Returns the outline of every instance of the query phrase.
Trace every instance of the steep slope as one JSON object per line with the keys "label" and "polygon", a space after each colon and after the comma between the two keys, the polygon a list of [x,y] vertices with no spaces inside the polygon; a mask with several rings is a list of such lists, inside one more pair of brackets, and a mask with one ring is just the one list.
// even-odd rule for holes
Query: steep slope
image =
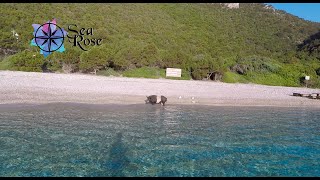
{"label": "steep slope", "polygon": [[[59,25],[67,30],[68,24],[76,24],[80,27],[94,28],[94,37],[103,38],[103,45],[84,52],[73,47],[70,43],[66,43],[66,52],[61,54],[55,53],[49,58],[54,70],[61,68],[67,64],[73,64],[71,71],[89,72],[110,67],[117,71],[121,71],[148,66],[161,68],[172,67],[179,67],[190,73],[194,79],[203,79],[208,71],[213,70],[225,73],[223,81],[232,81],[237,77],[246,81],[265,83],[263,79],[254,79],[259,74],[270,75],[282,78],[276,83],[268,83],[276,85],[299,85],[299,81],[296,76],[300,76],[305,72],[313,71],[314,67],[306,68],[305,62],[296,57],[297,47],[312,35],[318,33],[320,29],[320,24],[309,22],[284,12],[268,8],[263,4],[252,3],[248,4],[241,3],[239,8],[232,9],[224,8],[224,4],[209,4],[0,4],[0,47],[8,52],[18,51],[26,56],[27,52],[21,52],[27,49],[33,53],[39,50],[29,45],[32,38],[32,23],[43,23],[56,17]],[[20,70],[19,65],[28,66],[28,63],[20,63],[19,53],[13,57],[9,56],[5,58],[7,65],[11,60],[11,67]],[[294,73],[299,75],[286,77],[287,67],[298,65],[299,67]],[[248,73],[237,74],[235,66],[240,67],[247,64]],[[12,35],[13,28],[20,36],[18,42]],[[307,55],[306,61],[316,61]],[[105,59],[97,64],[97,59]],[[39,64],[43,60],[38,59]],[[91,59],[93,54],[96,58]],[[35,64],[31,66],[39,66]]]}
{"label": "steep slope", "polygon": [[320,59],[320,32],[316,33],[317,34],[312,35],[301,44],[299,46],[299,51],[302,53],[308,53],[308,55],[315,57],[319,59]]}

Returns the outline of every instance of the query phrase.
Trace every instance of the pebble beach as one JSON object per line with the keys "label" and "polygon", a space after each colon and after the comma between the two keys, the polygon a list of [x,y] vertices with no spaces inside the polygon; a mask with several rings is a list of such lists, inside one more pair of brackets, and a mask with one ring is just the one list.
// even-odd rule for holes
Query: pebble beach
{"label": "pebble beach", "polygon": [[252,84],[241,84],[239,83],[233,84],[209,81],[180,80],[160,79],[131,78],[121,77],[111,77],[80,74],[68,74],[48,73],[9,71],[0,71],[0,104],[39,104],[48,103],[67,102],[97,104],[145,104],[146,96],[153,95],[165,95],[168,99],[166,105],[175,104],[180,104],[228,106],[263,106],[298,107],[302,106],[315,107],[320,107],[320,100],[292,96],[293,92],[304,93],[319,93],[320,89],[316,89],[297,87],[291,87],[271,86]]}

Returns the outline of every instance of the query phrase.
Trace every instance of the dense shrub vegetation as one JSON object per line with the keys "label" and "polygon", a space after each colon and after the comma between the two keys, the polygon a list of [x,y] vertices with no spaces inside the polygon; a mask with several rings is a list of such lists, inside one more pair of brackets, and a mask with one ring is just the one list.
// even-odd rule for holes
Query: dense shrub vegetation
{"label": "dense shrub vegetation", "polygon": [[[241,3],[239,9],[231,9],[225,8],[218,4],[200,4],[1,4],[0,29],[0,69],[27,71],[41,71],[46,68],[52,71],[94,73],[101,75],[121,75],[131,77],[139,77],[158,78],[165,77],[165,68],[170,67],[182,68],[183,80],[192,78],[198,80],[205,78],[211,70],[222,74],[222,81],[227,82],[256,83],[272,85],[299,86],[304,85],[299,79],[305,75],[310,75],[313,87],[319,87],[320,67],[319,59],[320,31],[320,24],[307,21],[278,10],[265,9],[263,4],[249,4]],[[59,25],[68,31],[68,24],[75,24],[79,27],[93,28],[93,38],[103,38],[102,46],[87,47],[89,51],[84,51],[65,40],[66,51],[62,53],[56,52],[45,59],[40,55],[37,48],[30,46],[33,29],[31,25],[35,23],[41,24],[51,19],[56,18]],[[19,35],[18,41],[12,35],[13,28]],[[13,55],[7,55],[5,50],[18,51]]]}

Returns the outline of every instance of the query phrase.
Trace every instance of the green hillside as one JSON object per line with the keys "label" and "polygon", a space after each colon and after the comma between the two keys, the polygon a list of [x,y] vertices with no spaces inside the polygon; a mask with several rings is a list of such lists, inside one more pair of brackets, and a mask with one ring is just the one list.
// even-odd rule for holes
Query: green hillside
{"label": "green hillside", "polygon": [[[183,68],[183,79],[201,79],[206,77],[206,73],[210,71],[216,71],[222,74],[222,82],[249,82],[272,85],[297,86],[302,86],[301,76],[311,75],[311,86],[320,87],[318,71],[320,67],[320,58],[314,50],[309,48],[319,42],[320,23],[309,22],[281,11],[264,8],[264,4],[247,4],[241,3],[239,9],[229,9],[219,4],[60,4],[32,4],[0,4],[0,51],[1,55],[0,69],[28,71],[42,71],[42,69],[48,69],[52,71],[77,72],[89,73],[97,71],[101,75],[122,75],[126,76],[159,78],[164,76],[164,69],[168,67]],[[102,45],[89,48],[89,51],[83,51],[77,47],[71,47],[71,43],[65,43],[66,51],[62,53],[56,52],[45,58],[39,54],[39,49],[30,45],[33,29],[31,24],[41,24],[53,18],[57,19],[59,26],[67,30],[68,24],[75,24],[79,27],[94,28],[94,37],[103,39]],[[20,36],[18,42],[12,35],[13,28]]]}

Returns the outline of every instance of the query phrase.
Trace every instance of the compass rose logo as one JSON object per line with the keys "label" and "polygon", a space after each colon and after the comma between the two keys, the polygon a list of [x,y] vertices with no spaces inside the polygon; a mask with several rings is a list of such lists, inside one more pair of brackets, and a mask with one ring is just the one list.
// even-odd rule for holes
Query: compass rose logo
{"label": "compass rose logo", "polygon": [[64,45],[64,38],[67,34],[67,33],[64,29],[59,27],[56,23],[56,19],[53,19],[51,22],[49,21],[41,25],[39,24],[32,24],[32,25],[34,29],[33,35],[34,37],[31,41],[31,46],[38,46],[40,49],[40,54],[43,54],[45,58],[46,57],[55,51],[62,52],[66,51],[65,50]]}

